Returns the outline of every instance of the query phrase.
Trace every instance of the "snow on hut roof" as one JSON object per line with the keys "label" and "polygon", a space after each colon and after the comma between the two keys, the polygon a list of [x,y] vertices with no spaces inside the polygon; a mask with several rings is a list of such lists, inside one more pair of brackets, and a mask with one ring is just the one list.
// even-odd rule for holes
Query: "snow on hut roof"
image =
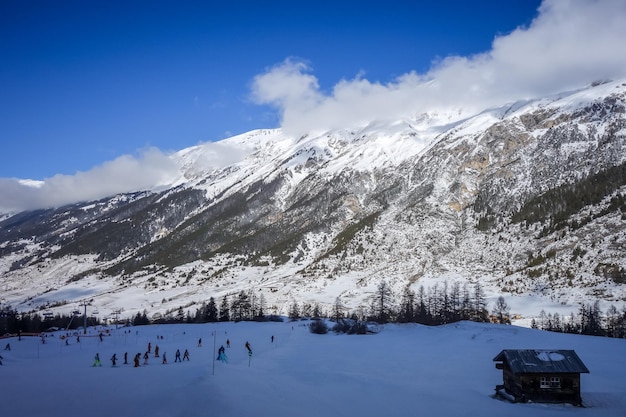
{"label": "snow on hut roof", "polygon": [[506,362],[513,373],[517,374],[532,373],[589,373],[588,369],[573,350],[537,350],[528,349],[524,350],[503,350],[492,360]]}

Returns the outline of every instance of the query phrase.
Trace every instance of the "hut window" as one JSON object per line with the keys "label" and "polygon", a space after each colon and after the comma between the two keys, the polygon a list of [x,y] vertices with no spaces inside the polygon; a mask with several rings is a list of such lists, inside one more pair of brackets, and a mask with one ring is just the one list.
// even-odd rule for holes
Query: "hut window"
{"label": "hut window", "polygon": [[540,387],[543,388],[560,388],[561,384],[560,377],[541,377],[540,383]]}

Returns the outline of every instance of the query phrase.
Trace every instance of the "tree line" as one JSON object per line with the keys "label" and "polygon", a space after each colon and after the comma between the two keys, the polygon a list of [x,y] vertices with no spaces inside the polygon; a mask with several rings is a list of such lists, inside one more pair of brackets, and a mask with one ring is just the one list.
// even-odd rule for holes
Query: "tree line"
{"label": "tree line", "polygon": [[[381,281],[372,299],[369,308],[351,311],[344,306],[339,296],[327,311],[318,304],[292,302],[288,309],[288,316],[290,320],[328,318],[337,321],[344,319],[355,319],[361,321],[374,321],[381,324],[391,322],[406,323],[411,322],[432,325],[443,324],[463,320],[481,321],[486,322],[490,320],[484,293],[481,285],[477,283],[470,288],[469,284],[435,285],[426,290],[422,285],[416,293],[407,285],[401,295],[399,304],[395,303],[396,297],[387,281]],[[237,294],[226,295],[219,299],[211,297],[193,312],[181,307],[148,317],[147,310],[137,313],[130,319],[122,320],[123,324],[141,325],[156,324],[225,322],[232,321],[270,321],[281,320],[278,316],[266,313],[266,301],[262,294],[258,296],[252,291],[241,291]],[[21,314],[6,306],[0,313],[0,334],[23,332],[42,332],[52,327],[74,329],[82,326],[83,320],[74,316],[57,315],[44,318],[37,313]],[[500,322],[509,323],[508,308],[505,302],[500,314],[501,318]],[[97,318],[89,318],[89,325],[101,324]]]}
{"label": "tree line", "polygon": [[[427,288],[421,285],[417,292],[406,286],[399,298],[386,281],[382,281],[371,298],[369,307],[351,311],[343,305],[341,297],[337,297],[333,305],[325,309],[318,304],[292,302],[288,307],[287,315],[290,320],[327,318],[336,321],[343,319],[350,319],[362,321],[371,321],[382,324],[391,322],[402,323],[410,322],[431,325],[439,325],[464,320],[483,322],[493,321],[501,323],[510,323],[509,309],[503,297],[498,298],[491,315],[487,309],[486,297],[480,283],[462,285],[455,281],[451,286],[446,282]],[[178,322],[195,323],[234,321],[257,321],[278,320],[277,316],[266,314],[266,303],[263,295],[257,296],[251,291],[242,291],[237,294],[227,295],[218,300],[211,297],[192,313],[182,307],[167,312],[162,316],[149,320],[146,312],[136,314],[132,321],[135,326],[152,323],[174,323]]]}
{"label": "tree line", "polygon": [[[289,320],[310,319],[330,319],[335,322],[338,330],[344,332],[361,332],[366,330],[364,323],[417,323],[427,325],[439,325],[465,320],[479,322],[511,323],[510,309],[502,295],[498,298],[489,312],[484,291],[480,282],[462,284],[458,282],[437,284],[428,287],[420,286],[416,292],[407,284],[398,295],[386,281],[381,281],[369,301],[369,307],[351,310],[344,306],[341,297],[337,297],[333,305],[324,309],[318,304],[292,302],[288,308]],[[124,319],[120,323],[138,325],[173,323],[192,323],[254,321],[282,321],[281,317],[266,313],[267,308],[264,296],[243,290],[236,294],[226,295],[219,299],[211,297],[194,311],[180,307],[149,318],[146,310],[128,319]],[[538,319],[532,319],[531,327],[551,331],[626,338],[626,310],[620,311],[612,305],[603,314],[597,301],[593,304],[582,304],[577,313],[562,317],[558,313],[550,314],[542,311]],[[36,313],[20,313],[5,305],[0,311],[0,334],[23,332],[37,333],[52,328],[75,329],[83,325],[83,317],[75,315],[56,315],[43,317]],[[88,317],[88,325],[100,325],[100,320],[95,317]]]}
{"label": "tree line", "polygon": [[[85,320],[83,315],[73,313],[69,315],[62,314],[48,315],[41,315],[37,312],[25,313],[21,313],[6,304],[0,308],[0,336],[7,333],[16,334],[19,332],[26,333],[39,333],[49,329],[57,328],[62,329],[74,330],[84,325]],[[93,326],[102,324],[98,317],[87,317],[87,326]]]}
{"label": "tree line", "polygon": [[[421,285],[416,292],[408,285],[403,288],[401,294],[396,294],[385,280],[378,285],[377,290],[370,300],[370,304],[368,308],[350,311],[344,307],[340,297],[336,298],[335,302],[327,316],[337,322],[344,319],[375,322],[380,324],[391,323],[416,323],[428,325],[440,325],[465,320],[480,322],[495,321],[501,323],[510,323],[510,317],[509,308],[503,297],[498,298],[491,315],[487,309],[486,298],[481,284],[477,282],[471,285],[467,283],[462,285],[456,281],[450,285],[445,281],[442,285],[436,284],[427,288]],[[308,316],[301,313],[297,303],[293,303],[288,316],[292,319],[296,319]],[[304,305],[302,311],[306,311],[308,305]]]}
{"label": "tree line", "polygon": [[543,309],[538,318],[531,321],[531,327],[537,329],[549,331],[611,337],[622,338],[626,338],[626,309],[619,310],[613,305],[609,306],[605,313],[601,312],[599,300],[591,304],[582,303],[576,313],[572,312],[569,316],[562,316],[557,313],[546,313]]}

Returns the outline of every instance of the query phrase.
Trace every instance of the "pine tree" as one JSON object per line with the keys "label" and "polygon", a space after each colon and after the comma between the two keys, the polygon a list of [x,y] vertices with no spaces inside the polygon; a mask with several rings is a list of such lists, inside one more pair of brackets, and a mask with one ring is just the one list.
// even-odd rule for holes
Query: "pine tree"
{"label": "pine tree", "polygon": [[228,297],[225,295],[222,300],[219,311],[219,321],[223,322],[230,321],[230,308],[229,304]]}
{"label": "pine tree", "polygon": [[302,317],[307,318],[311,318],[312,316],[312,306],[308,303],[303,303],[301,308],[301,312],[300,313]]}
{"label": "pine tree", "polygon": [[241,290],[237,298],[232,302],[231,307],[231,318],[235,321],[240,321],[247,320],[251,318],[252,305],[251,304],[249,295],[245,291]]}
{"label": "pine tree", "polygon": [[256,319],[259,320],[264,320],[265,318],[265,307],[266,303],[265,298],[263,294],[261,294],[259,298],[259,300],[257,308],[255,313],[254,314]]}
{"label": "pine tree", "polygon": [[404,289],[402,297],[400,310],[398,320],[405,323],[412,322],[415,320],[415,311],[414,307],[415,303],[415,293],[411,289],[409,284]]}
{"label": "pine tree", "polygon": [[380,323],[384,323],[388,322],[391,316],[391,309],[392,291],[390,287],[386,282],[387,281],[383,281],[379,284],[378,289],[376,294],[375,313],[376,320]]}
{"label": "pine tree", "polygon": [[599,301],[596,301],[593,306],[584,304],[584,302],[579,309],[580,323],[580,331],[582,334],[593,335],[601,335],[605,332],[602,327],[601,318],[602,313],[599,306]]}
{"label": "pine tree", "polygon": [[472,308],[471,297],[468,283],[466,282],[463,286],[461,297],[461,320],[472,320]]}
{"label": "pine tree", "polygon": [[344,318],[344,308],[341,301],[340,296],[336,297],[335,302],[333,306],[333,311],[332,316],[333,320],[337,323]]}
{"label": "pine tree", "polygon": [[312,316],[312,318],[317,319],[321,317],[321,310],[319,304],[316,303],[313,309]]}
{"label": "pine tree", "polygon": [[488,313],[486,309],[486,300],[484,292],[480,283],[476,282],[474,289],[472,303],[472,321],[481,322],[488,322]]}
{"label": "pine tree", "polygon": [[553,318],[553,331],[557,332],[561,332],[563,331],[563,327],[560,316],[558,313],[554,313]]}
{"label": "pine tree", "polygon": [[289,310],[289,317],[292,321],[294,320],[298,320],[300,317],[300,310],[297,302],[294,301]]}
{"label": "pine tree", "polygon": [[133,320],[133,325],[145,325],[150,324],[150,322],[147,316],[147,311],[145,310],[144,309],[142,313],[137,313]]}
{"label": "pine tree", "polygon": [[206,322],[217,322],[218,320],[218,311],[214,297],[210,297],[208,304],[207,304],[204,318]]}
{"label": "pine tree", "polygon": [[540,312],[539,319],[539,324],[538,322],[539,329],[544,330],[548,329],[547,328],[547,314],[543,308]]}
{"label": "pine tree", "polygon": [[455,281],[452,286],[450,290],[449,303],[450,312],[449,319],[450,322],[455,322],[461,320],[461,290],[459,282]]}
{"label": "pine tree", "polygon": [[179,322],[183,322],[185,318],[185,313],[182,306],[178,309],[175,319],[175,320]]}
{"label": "pine tree", "polygon": [[448,285],[447,281],[444,281],[443,289],[440,293],[439,300],[439,305],[440,311],[439,315],[443,324],[449,323],[451,320],[451,313],[450,298],[448,292]]}
{"label": "pine tree", "polygon": [[428,307],[428,311],[433,323],[434,324],[438,325],[442,323],[440,314],[441,312],[440,303],[439,286],[437,282],[428,290],[428,301],[427,305]]}
{"label": "pine tree", "polygon": [[201,306],[197,309],[196,310],[194,317],[194,322],[197,323],[201,323],[206,322],[205,315],[206,317],[206,309],[207,307],[206,302],[203,302]]}
{"label": "pine tree", "polygon": [[612,303],[606,311],[606,335],[610,337],[620,337],[616,336],[617,330],[619,326],[619,314],[616,307]]}

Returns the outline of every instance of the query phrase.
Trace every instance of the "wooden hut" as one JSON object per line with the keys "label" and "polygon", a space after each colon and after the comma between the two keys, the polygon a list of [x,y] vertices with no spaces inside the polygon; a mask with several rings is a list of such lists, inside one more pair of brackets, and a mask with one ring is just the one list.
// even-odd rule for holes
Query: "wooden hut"
{"label": "wooden hut", "polygon": [[496,386],[497,393],[516,402],[524,402],[528,401],[550,403],[571,403],[577,405],[582,405],[580,390],[580,374],[590,372],[578,356],[573,350],[502,350],[493,360],[496,364],[496,368],[503,370],[503,385]]}

